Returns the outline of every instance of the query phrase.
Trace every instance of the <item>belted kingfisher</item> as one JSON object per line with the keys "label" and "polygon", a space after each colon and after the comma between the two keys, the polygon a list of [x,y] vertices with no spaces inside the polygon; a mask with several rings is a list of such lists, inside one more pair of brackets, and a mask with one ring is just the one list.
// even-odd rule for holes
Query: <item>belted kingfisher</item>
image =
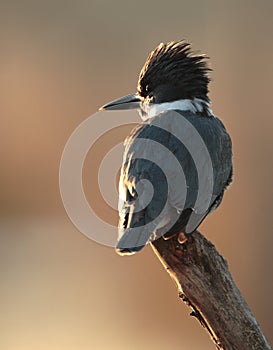
{"label": "belted kingfisher", "polygon": [[138,108],[143,121],[131,133],[124,142],[125,149],[121,171],[119,189],[120,200],[119,205],[119,238],[116,249],[120,255],[132,254],[143,248],[146,243],[162,236],[166,239],[181,233],[186,237],[195,231],[207,215],[218,207],[222,200],[225,190],[232,181],[232,147],[231,140],[223,124],[212,112],[208,95],[209,73],[210,69],[207,63],[208,57],[202,54],[194,54],[189,43],[182,41],[159,44],[149,55],[139,75],[137,93],[128,95],[104,105],[101,109],[112,110]]}

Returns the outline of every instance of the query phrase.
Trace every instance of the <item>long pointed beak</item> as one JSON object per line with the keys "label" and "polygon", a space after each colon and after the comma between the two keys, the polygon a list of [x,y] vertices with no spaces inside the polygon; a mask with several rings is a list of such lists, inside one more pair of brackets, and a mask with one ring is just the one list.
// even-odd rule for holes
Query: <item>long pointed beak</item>
{"label": "long pointed beak", "polygon": [[139,96],[136,94],[129,94],[131,95],[127,95],[115,100],[102,106],[99,110],[120,110],[133,109],[140,108],[140,104],[141,100]]}

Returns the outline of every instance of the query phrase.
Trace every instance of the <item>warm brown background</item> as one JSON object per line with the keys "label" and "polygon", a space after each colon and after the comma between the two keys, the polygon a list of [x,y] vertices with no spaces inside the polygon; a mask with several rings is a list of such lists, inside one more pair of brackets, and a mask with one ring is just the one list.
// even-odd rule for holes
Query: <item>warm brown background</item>
{"label": "warm brown background", "polygon": [[[60,157],[67,138],[78,124],[109,100],[134,91],[138,73],[147,55],[159,42],[187,38],[195,47],[209,54],[214,69],[211,96],[214,112],[222,118],[232,136],[234,145],[235,182],[226,195],[222,207],[202,225],[201,230],[217,247],[227,259],[235,279],[270,341],[272,342],[273,287],[272,268],[273,259],[272,210],[272,154],[273,100],[272,96],[273,66],[273,4],[272,0],[256,0],[234,1],[204,0],[152,2],[147,1],[74,1],[54,0],[44,1],[3,1],[0,9],[1,67],[1,136],[0,141],[1,163],[1,229],[0,346],[2,350],[147,349],[215,349],[208,337],[195,320],[188,317],[189,311],[178,299],[175,287],[148,246],[141,254],[128,258],[121,258],[111,249],[96,244],[77,231],[67,217],[60,199],[58,184],[58,169]],[[88,190],[92,195],[92,182]]]}

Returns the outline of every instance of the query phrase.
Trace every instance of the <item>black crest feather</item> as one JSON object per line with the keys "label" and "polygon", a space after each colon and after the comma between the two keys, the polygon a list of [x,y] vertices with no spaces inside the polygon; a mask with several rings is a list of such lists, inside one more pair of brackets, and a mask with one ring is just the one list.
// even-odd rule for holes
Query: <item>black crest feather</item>
{"label": "black crest feather", "polygon": [[149,98],[152,102],[157,103],[167,102],[179,99],[187,99],[200,98],[208,101],[208,85],[210,81],[208,74],[211,70],[207,65],[208,56],[201,54],[194,54],[189,43],[183,40],[176,42],[173,41],[165,44],[161,43],[149,55],[140,73],[138,84],[138,94],[144,98]]}

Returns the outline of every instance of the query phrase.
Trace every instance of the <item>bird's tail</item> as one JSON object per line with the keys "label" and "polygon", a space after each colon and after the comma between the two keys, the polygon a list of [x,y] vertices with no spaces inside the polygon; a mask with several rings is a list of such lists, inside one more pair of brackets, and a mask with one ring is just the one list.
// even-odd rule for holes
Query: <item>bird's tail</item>
{"label": "bird's tail", "polygon": [[150,231],[145,229],[145,227],[141,226],[137,227],[127,229],[123,229],[124,231],[116,246],[116,252],[120,255],[131,255],[141,250],[146,244],[149,240],[151,235]]}

